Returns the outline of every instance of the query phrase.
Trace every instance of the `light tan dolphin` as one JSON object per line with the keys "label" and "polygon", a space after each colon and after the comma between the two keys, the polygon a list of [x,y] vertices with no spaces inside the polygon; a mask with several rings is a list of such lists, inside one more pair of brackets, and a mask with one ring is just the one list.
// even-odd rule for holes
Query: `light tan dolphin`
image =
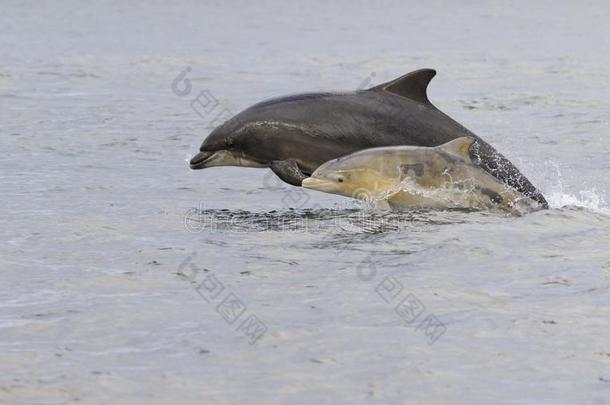
{"label": "light tan dolphin", "polygon": [[470,157],[470,148],[476,139],[468,137],[462,137],[436,147],[397,146],[366,149],[325,163],[315,170],[311,176],[303,181],[302,186],[311,189],[360,199],[375,203],[387,203],[391,209],[423,208],[428,209],[463,208],[475,209],[498,208],[518,213],[527,212],[543,208],[540,204],[500,181],[474,164]]}

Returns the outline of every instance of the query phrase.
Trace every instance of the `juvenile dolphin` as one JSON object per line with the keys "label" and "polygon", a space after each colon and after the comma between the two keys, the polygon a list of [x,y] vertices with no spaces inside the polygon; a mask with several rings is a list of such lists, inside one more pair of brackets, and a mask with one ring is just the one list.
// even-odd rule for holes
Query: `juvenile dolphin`
{"label": "juvenile dolphin", "polygon": [[490,145],[432,105],[427,96],[427,86],[436,73],[431,68],[414,71],[394,80],[369,89],[346,93],[322,93],[302,94],[273,99],[256,104],[241,112],[213,130],[201,145],[199,153],[190,160],[191,169],[201,169],[216,166],[268,167],[285,182],[297,186],[324,162],[364,149],[383,146],[407,145],[432,147],[466,136],[477,140],[469,152],[473,162],[495,177],[546,207],[547,203],[542,195],[516,167]]}
{"label": "juvenile dolphin", "polygon": [[522,194],[475,165],[470,156],[470,149],[475,141],[474,137],[462,137],[436,147],[398,146],[366,149],[325,163],[316,169],[311,177],[303,180],[302,187],[362,199],[372,202],[387,202],[392,209],[417,208],[499,208],[519,213],[527,212],[541,208],[541,204]]}

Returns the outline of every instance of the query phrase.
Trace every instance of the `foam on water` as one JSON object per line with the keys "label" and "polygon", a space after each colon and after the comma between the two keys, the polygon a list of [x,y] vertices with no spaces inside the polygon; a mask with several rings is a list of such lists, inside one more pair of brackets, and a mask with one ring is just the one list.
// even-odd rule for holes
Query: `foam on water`
{"label": "foam on water", "polygon": [[576,194],[563,192],[560,187],[558,191],[553,191],[546,196],[551,208],[558,208],[573,207],[584,208],[599,213],[610,215],[610,209],[604,199],[596,189],[584,190],[580,190]]}

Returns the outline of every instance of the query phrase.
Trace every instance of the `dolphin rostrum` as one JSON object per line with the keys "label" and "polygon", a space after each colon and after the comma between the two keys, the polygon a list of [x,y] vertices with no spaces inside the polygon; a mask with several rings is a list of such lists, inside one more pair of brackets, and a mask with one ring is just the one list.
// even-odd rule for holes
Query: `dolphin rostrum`
{"label": "dolphin rostrum", "polygon": [[434,147],[461,137],[470,137],[476,140],[470,151],[472,161],[493,176],[546,207],[547,203],[543,196],[517,168],[489,144],[436,108],[428,99],[426,89],[436,72],[430,69],[421,69],[407,74],[397,79],[366,90],[344,93],[312,93],[277,98],[255,104],[231,118],[213,130],[201,145],[199,153],[190,160],[191,169],[201,169],[216,166],[268,167],[285,182],[297,186],[324,162],[364,149],[375,147],[404,145]]}

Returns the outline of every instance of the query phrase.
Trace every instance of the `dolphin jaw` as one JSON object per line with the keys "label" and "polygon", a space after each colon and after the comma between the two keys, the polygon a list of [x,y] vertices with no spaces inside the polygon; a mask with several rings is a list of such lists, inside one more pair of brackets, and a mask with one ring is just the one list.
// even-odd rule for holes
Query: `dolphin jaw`
{"label": "dolphin jaw", "polygon": [[337,191],[337,187],[335,183],[331,181],[321,179],[312,177],[308,177],[302,181],[302,187],[319,191],[332,193]]}
{"label": "dolphin jaw", "polygon": [[202,169],[206,167],[205,165],[207,161],[210,158],[215,154],[214,152],[202,151],[201,151],[192,158],[189,163],[191,169],[196,170]]}
{"label": "dolphin jaw", "polygon": [[235,153],[228,150],[218,150],[213,152],[205,151],[200,152],[191,159],[190,164],[191,169],[195,170],[218,166],[233,166],[246,167],[263,168],[268,166],[256,161],[240,153]]}

